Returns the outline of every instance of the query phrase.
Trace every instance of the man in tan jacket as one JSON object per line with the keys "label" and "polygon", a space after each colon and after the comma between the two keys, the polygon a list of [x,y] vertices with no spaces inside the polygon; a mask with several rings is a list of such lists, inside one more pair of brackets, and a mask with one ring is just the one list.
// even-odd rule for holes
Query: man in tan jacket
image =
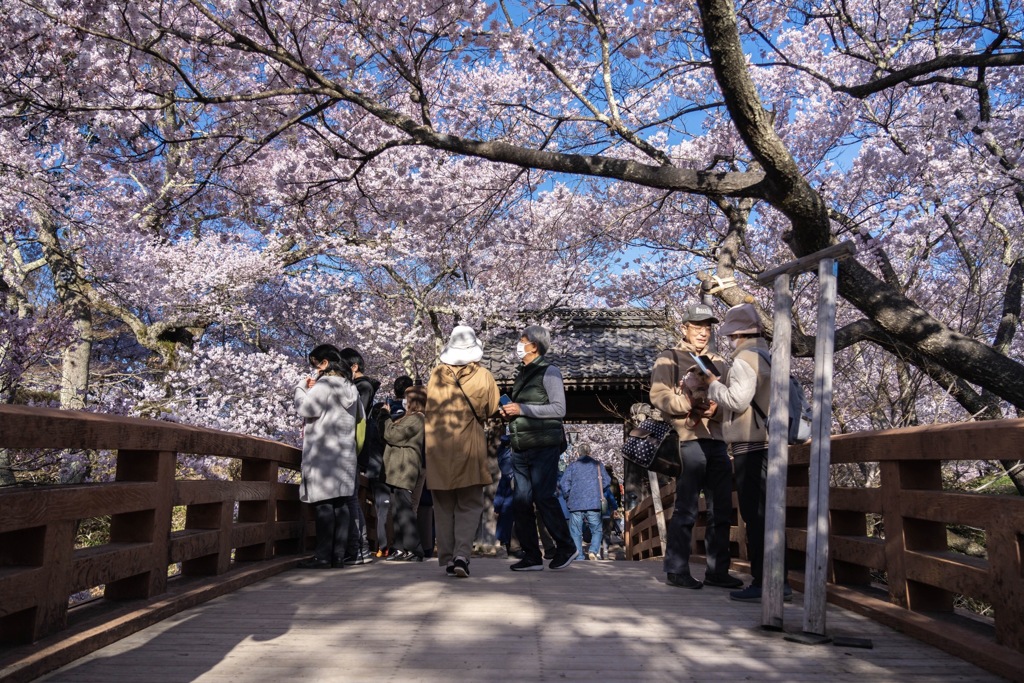
{"label": "man in tan jacket", "polygon": [[[652,373],[650,398],[652,405],[659,409],[679,436],[682,471],[677,481],[674,511],[668,526],[664,564],[668,585],[699,590],[704,584],[739,589],[743,582],[728,573],[730,562],[729,536],[732,505],[732,468],[714,403],[696,402],[682,384],[687,371],[694,363],[689,354],[706,355],[719,367],[725,367],[725,359],[709,350],[712,327],[718,321],[709,305],[696,304],[688,307],[683,329],[683,339],[675,348],[664,351],[657,358]],[[689,562],[693,527],[697,517],[699,496],[703,489],[708,513],[705,534],[707,566],[703,583],[691,576]]]}
{"label": "man in tan jacket", "polygon": [[[747,588],[730,593],[730,599],[747,602],[760,602],[762,589],[764,548],[768,439],[766,417],[769,405],[771,385],[770,355],[756,310],[750,303],[729,308],[719,332],[733,344],[733,363],[721,379],[711,375],[708,390],[709,398],[717,403],[723,422],[723,435],[733,452],[740,512],[746,525],[747,547],[753,581]],[[787,583],[784,587],[784,599],[791,600],[792,591]]]}

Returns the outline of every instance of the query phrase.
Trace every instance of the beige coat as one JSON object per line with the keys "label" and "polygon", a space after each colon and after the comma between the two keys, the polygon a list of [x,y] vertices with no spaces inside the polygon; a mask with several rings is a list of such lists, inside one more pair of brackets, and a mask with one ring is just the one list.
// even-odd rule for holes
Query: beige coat
{"label": "beige coat", "polygon": [[[697,353],[696,349],[686,341],[682,341],[677,346],[674,354],[672,350],[663,351],[657,358],[652,372],[650,398],[651,404],[662,412],[664,419],[673,426],[681,441],[691,441],[700,438],[724,439],[718,412],[711,418],[703,418],[695,422],[688,417],[692,404],[688,397],[673,381],[681,380],[693,363],[688,352]],[[703,352],[712,359],[718,368],[724,372],[727,364],[721,356],[705,351]]]}
{"label": "beige coat", "polygon": [[487,461],[487,444],[483,421],[498,410],[500,394],[494,378],[488,370],[474,362],[464,366],[439,365],[432,371],[427,387],[425,438],[426,468],[426,486],[432,490],[450,490],[478,485],[482,486],[491,484],[493,479]]}
{"label": "beige coat", "polygon": [[713,382],[709,388],[709,398],[717,402],[723,419],[723,436],[728,443],[760,443],[768,441],[767,426],[762,418],[756,415],[750,404],[755,401],[763,412],[768,413],[771,391],[771,366],[752,349],[758,348],[769,351],[767,343],[762,337],[741,339],[737,344],[733,357],[733,364],[719,382]]}

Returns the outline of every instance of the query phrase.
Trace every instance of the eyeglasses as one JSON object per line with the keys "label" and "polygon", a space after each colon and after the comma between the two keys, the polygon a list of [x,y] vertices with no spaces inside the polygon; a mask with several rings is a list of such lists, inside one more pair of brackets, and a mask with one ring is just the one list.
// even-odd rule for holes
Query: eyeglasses
{"label": "eyeglasses", "polygon": [[710,333],[711,329],[711,324],[702,325],[698,324],[686,323],[687,329],[694,331],[702,331]]}

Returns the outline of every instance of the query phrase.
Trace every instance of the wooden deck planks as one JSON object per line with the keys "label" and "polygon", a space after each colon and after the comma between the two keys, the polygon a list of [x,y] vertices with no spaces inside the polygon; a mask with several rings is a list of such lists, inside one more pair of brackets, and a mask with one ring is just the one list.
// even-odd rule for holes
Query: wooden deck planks
{"label": "wooden deck planks", "polygon": [[[39,680],[56,682],[201,681],[421,681],[425,683],[458,681],[686,681],[737,680],[784,681],[994,681],[1000,678],[858,615],[828,607],[828,634],[872,638],[874,650],[800,645],[760,629],[760,605],[731,602],[725,589],[686,590],[665,586],[659,562],[581,562],[562,572],[510,573],[507,560],[473,559],[471,579],[449,579],[435,563],[376,564],[339,570],[289,571],[186,611],[98,651]],[[800,630],[803,614],[798,598],[785,607],[786,630]]]}

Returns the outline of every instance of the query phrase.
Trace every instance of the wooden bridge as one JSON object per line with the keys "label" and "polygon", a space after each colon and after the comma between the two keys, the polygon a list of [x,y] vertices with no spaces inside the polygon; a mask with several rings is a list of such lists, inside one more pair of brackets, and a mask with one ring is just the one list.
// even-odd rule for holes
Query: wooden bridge
{"label": "wooden bridge", "polygon": [[[871,639],[874,649],[800,645],[760,629],[758,607],[729,601],[721,589],[685,591],[665,586],[659,562],[586,562],[560,573],[513,574],[504,560],[473,559],[471,579],[447,579],[434,563],[366,566],[321,572],[291,570],[312,538],[312,521],[293,484],[280,482],[282,471],[298,469],[299,451],[273,442],[175,424],[83,413],[0,406],[0,449],[91,449],[116,451],[117,479],[107,484],[0,489],[0,680],[30,680],[57,669],[49,680],[120,680],[159,670],[160,680],[313,680],[449,680],[453,679],[563,680],[628,677],[642,670],[644,680],[758,679],[777,680],[983,680],[991,674],[1024,681],[1024,499],[942,491],[942,461],[980,456],[1019,457],[1024,439],[1024,420],[949,425],[837,437],[832,442],[832,462],[878,462],[882,474],[879,488],[832,491],[829,635]],[[787,546],[798,555],[806,519],[806,455],[791,449]],[[176,478],[176,461],[185,454],[225,456],[234,462],[232,481],[188,481]],[[945,539],[948,524],[965,524],[985,530],[989,557],[984,561],[951,552]],[[644,506],[631,515],[629,547],[637,557],[655,557],[660,546],[653,515]],[[109,543],[75,550],[75,530],[81,519],[111,517]],[[991,603],[995,618],[971,616],[954,607],[956,595]],[[104,597],[69,610],[69,596],[98,587]],[[884,539],[868,535],[868,516],[884,522]],[[786,624],[800,624],[799,595],[786,612]],[[171,531],[176,509],[185,511],[183,529]],[[801,575],[792,571],[790,579],[799,590]],[[181,576],[167,578],[180,563]]]}

